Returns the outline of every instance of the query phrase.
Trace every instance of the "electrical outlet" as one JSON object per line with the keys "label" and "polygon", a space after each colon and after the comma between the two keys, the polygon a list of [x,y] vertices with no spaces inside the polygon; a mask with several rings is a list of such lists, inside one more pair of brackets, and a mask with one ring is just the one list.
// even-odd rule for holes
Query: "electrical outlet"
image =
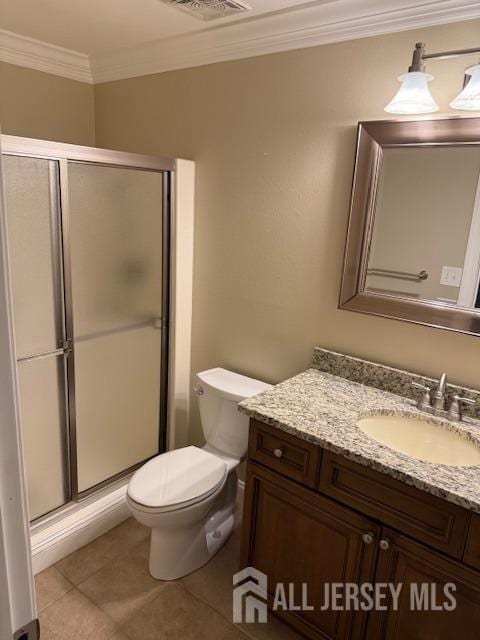
{"label": "electrical outlet", "polygon": [[462,277],[463,269],[456,267],[443,266],[441,274],[440,284],[453,287],[460,287]]}

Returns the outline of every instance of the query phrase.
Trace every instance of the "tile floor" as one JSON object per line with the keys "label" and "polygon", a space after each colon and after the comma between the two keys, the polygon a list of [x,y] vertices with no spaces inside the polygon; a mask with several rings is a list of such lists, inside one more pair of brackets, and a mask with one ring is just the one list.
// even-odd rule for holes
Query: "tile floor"
{"label": "tile floor", "polygon": [[148,531],[131,518],[35,577],[42,640],[272,640],[301,640],[294,631],[270,615],[268,624],[233,625],[232,621],[232,576],[238,569],[240,538],[238,517],[235,531],[226,545],[205,567],[179,581],[159,582],[150,577],[147,567],[148,545]]}

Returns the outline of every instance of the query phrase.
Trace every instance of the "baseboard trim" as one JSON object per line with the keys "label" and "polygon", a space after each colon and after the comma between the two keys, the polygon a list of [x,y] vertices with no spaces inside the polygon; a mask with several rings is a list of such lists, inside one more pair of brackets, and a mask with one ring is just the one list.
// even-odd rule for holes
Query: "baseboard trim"
{"label": "baseboard trim", "polygon": [[110,492],[86,503],[76,505],[66,511],[65,515],[60,514],[49,524],[43,523],[32,528],[31,537],[31,542],[33,569],[34,575],[49,567],[76,550],[90,542],[119,524],[130,516],[126,500],[127,485],[125,484]]}
{"label": "baseboard trim", "polygon": [[[43,523],[32,528],[31,541],[33,571],[35,575],[51,566],[63,558],[107,532],[131,516],[126,501],[127,484],[123,484],[107,494],[83,504],[76,505],[68,509],[64,515],[60,514],[49,524]],[[238,480],[238,491],[237,502],[243,502],[245,486],[244,480]]]}

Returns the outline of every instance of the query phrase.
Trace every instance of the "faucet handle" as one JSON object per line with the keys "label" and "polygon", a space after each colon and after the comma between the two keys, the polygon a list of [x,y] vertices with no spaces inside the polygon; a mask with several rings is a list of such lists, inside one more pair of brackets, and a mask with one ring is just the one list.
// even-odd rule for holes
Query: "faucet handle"
{"label": "faucet handle", "polygon": [[462,405],[467,404],[472,406],[476,404],[475,400],[465,397],[458,395],[454,395],[449,408],[448,414],[448,418],[458,421],[462,421]]}
{"label": "faucet handle", "polygon": [[418,400],[417,407],[421,410],[426,410],[428,411],[432,409],[431,387],[430,387],[417,382],[412,382],[410,386],[420,389],[424,391],[424,393],[419,401]]}
{"label": "faucet handle", "polygon": [[411,382],[411,386],[417,388],[421,389],[425,391],[430,392],[431,390],[431,388],[427,386],[417,382]]}

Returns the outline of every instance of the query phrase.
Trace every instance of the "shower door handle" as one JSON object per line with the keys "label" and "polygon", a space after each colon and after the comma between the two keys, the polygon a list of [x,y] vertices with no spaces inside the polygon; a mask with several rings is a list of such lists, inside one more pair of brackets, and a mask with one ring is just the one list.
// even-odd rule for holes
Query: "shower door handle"
{"label": "shower door handle", "polygon": [[164,330],[166,329],[168,325],[166,317],[154,317],[153,320],[153,326],[155,329]]}
{"label": "shower door handle", "polygon": [[41,359],[53,357],[63,356],[68,357],[73,351],[71,339],[64,342],[63,347],[52,351],[36,353],[28,356],[24,356],[17,358],[17,363],[20,364],[24,362],[28,362]]}
{"label": "shower door handle", "polygon": [[64,343],[63,348],[63,353],[66,358],[67,358],[72,354],[73,350],[72,340],[71,339],[67,339]]}

